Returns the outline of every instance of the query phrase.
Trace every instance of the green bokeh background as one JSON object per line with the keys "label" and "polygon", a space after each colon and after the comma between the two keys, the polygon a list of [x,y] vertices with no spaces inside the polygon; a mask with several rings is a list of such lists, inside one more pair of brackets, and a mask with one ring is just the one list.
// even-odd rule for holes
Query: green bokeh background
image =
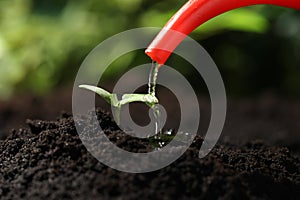
{"label": "green bokeh background", "polygon": [[[0,99],[7,99],[17,93],[24,93],[47,94],[51,89],[65,85],[72,85],[76,72],[84,58],[97,44],[109,37],[120,32],[133,28],[149,26],[154,27],[162,27],[168,20],[185,2],[181,0],[87,0],[83,1],[75,0],[0,0]],[[224,14],[208,22],[194,31],[191,36],[198,41],[205,47],[215,61],[223,76],[227,90],[230,95],[254,95],[267,90],[271,90],[285,95],[300,96],[300,11],[272,6],[259,5],[235,10]],[[142,61],[149,62],[149,58],[143,54],[138,52],[134,55],[127,56],[120,61],[115,63],[108,77],[112,79],[129,66]],[[171,58],[170,63],[175,62],[177,58]],[[187,69],[186,74],[193,74]]]}

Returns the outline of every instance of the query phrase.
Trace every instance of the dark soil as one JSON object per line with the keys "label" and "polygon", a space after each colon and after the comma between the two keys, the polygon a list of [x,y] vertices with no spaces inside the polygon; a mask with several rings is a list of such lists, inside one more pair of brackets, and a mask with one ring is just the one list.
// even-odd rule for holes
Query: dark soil
{"label": "dark soil", "polygon": [[8,101],[0,100],[0,139],[6,137],[11,129],[16,128],[23,127],[27,127],[25,123],[26,119],[33,119],[52,120],[56,118],[62,110],[71,111],[71,102],[72,88],[68,88],[55,89],[51,94],[44,97],[28,94],[21,94],[16,96]]}
{"label": "dark soil", "polygon": [[[72,116],[68,114],[62,114],[60,118],[54,121],[27,120],[28,128],[13,130],[5,140],[0,141],[0,199],[144,199],[272,199],[300,199],[300,159],[291,155],[288,148],[265,145],[263,142],[258,141],[248,142],[244,144],[235,145],[224,142],[215,147],[209,155],[202,159],[198,159],[198,150],[203,140],[198,136],[186,153],[178,160],[169,166],[157,171],[143,174],[133,174],[116,171],[102,164],[89,154],[82,144],[76,132]],[[119,146],[130,151],[137,151],[137,149],[151,149],[151,144],[125,135],[116,127],[107,113],[98,110],[99,121],[108,137]],[[93,125],[88,120],[86,126]]]}
{"label": "dark soil", "polygon": [[[237,144],[244,143],[253,140],[260,139],[269,145],[284,146],[289,148],[292,154],[300,155],[300,125],[299,121],[300,117],[300,101],[296,99],[290,100],[276,95],[272,93],[266,93],[255,98],[235,99],[229,99],[228,104],[226,122],[222,134],[221,141]],[[58,89],[45,97],[39,97],[31,95],[20,95],[8,101],[0,101],[0,140],[8,136],[10,129],[26,128],[26,119],[31,119],[52,120],[56,118],[62,110],[71,112],[71,102],[72,88],[66,88]],[[201,121],[200,132],[204,133],[207,127],[210,116],[210,106],[208,98],[200,97]],[[109,106],[102,99],[98,99],[99,105],[106,110],[109,110]],[[168,106],[172,107],[172,102],[170,102],[168,96],[160,96],[160,100],[167,102]],[[170,124],[168,128],[174,128],[179,124]]]}

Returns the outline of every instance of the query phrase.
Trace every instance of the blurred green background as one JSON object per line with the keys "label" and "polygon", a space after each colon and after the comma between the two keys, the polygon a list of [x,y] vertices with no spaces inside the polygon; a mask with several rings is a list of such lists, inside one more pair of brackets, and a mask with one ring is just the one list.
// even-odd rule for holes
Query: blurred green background
{"label": "blurred green background", "polygon": [[[0,99],[7,99],[17,93],[47,94],[51,89],[65,85],[72,85],[76,72],[85,56],[100,42],[113,35],[131,28],[150,26],[162,27],[168,20],[186,1],[179,0],[57,0],[0,0]],[[300,96],[300,12],[292,9],[260,5],[240,9],[226,13],[208,22],[193,32],[191,36],[207,49],[219,68],[224,79],[227,92],[232,95],[254,95],[267,90],[271,90],[285,95]],[[138,54],[134,56],[128,56],[126,61],[117,62],[115,68],[120,70],[141,60],[148,62],[146,55]],[[111,70],[109,74],[112,78],[118,76],[117,70]],[[193,73],[186,70],[187,77]]]}

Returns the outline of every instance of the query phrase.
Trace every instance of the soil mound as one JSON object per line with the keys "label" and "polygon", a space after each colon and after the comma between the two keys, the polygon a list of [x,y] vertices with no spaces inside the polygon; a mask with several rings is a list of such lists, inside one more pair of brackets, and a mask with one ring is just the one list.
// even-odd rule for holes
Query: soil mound
{"label": "soil mound", "polygon": [[[250,142],[242,145],[224,144],[217,145],[209,155],[202,159],[198,158],[199,147],[203,140],[198,136],[191,146],[180,159],[169,166],[157,171],[143,174],[133,174],[116,171],[98,162],[85,148],[76,132],[72,115],[64,113],[55,121],[26,120],[29,128],[13,130],[5,140],[0,140],[0,199],[144,199],[285,199],[300,199],[300,159],[291,155],[288,149],[265,145],[263,142],[257,141]],[[148,150],[152,148],[148,142],[125,135],[118,129],[108,113],[97,110],[98,119],[106,135],[119,146],[129,151]]]}

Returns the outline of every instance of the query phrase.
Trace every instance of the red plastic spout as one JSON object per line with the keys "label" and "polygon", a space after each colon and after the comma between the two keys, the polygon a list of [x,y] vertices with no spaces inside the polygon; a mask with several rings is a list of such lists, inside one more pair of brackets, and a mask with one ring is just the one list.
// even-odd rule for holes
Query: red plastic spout
{"label": "red plastic spout", "polygon": [[[161,65],[165,63],[173,51],[187,35],[191,32],[196,28],[210,19],[225,12],[238,8],[258,4],[268,4],[292,8],[300,9],[300,0],[189,0],[167,23],[164,27],[162,31],[159,33],[146,50],[145,53],[154,61]],[[173,34],[177,32],[178,34]],[[174,31],[167,31],[172,30]]]}

